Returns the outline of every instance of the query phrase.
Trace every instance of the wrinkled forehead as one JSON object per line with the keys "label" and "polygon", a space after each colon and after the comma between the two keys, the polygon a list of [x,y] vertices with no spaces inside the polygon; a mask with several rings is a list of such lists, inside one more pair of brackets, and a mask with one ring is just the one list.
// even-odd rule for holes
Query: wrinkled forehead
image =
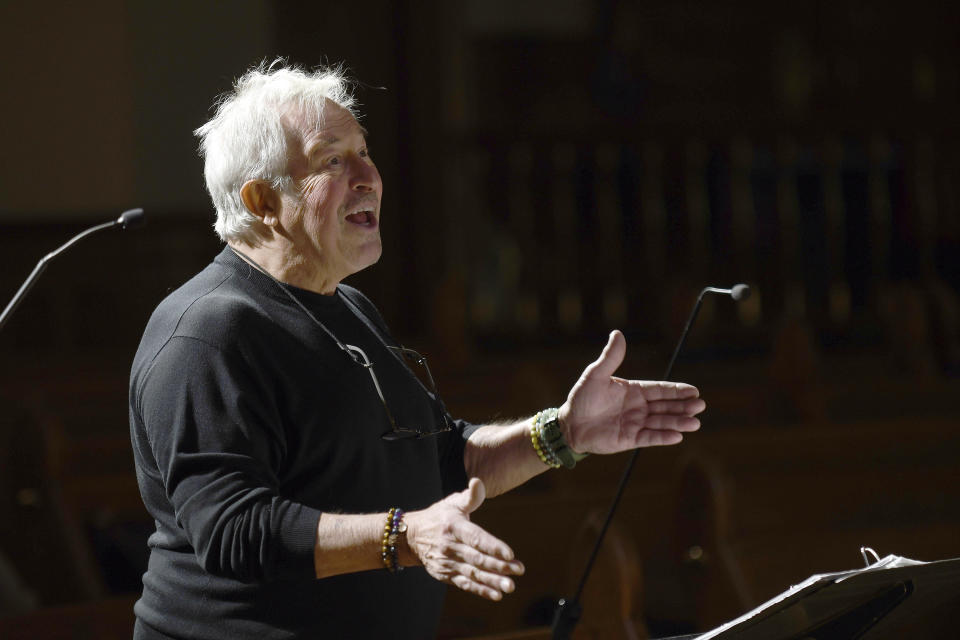
{"label": "wrinkled forehead", "polygon": [[309,105],[303,104],[291,105],[284,109],[281,120],[287,135],[288,142],[302,147],[307,141],[328,135],[332,137],[340,137],[356,133],[366,136],[366,131],[349,111],[329,99],[325,99],[322,105]]}

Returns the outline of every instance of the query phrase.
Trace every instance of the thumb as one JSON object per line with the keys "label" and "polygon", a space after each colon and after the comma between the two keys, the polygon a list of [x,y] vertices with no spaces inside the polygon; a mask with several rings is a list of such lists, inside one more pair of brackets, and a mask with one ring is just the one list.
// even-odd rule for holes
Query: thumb
{"label": "thumb", "polygon": [[483,481],[475,477],[470,479],[468,487],[464,490],[452,496],[454,505],[465,514],[468,515],[477,509],[483,502],[485,498],[485,487]]}
{"label": "thumb", "polygon": [[608,377],[613,375],[622,363],[625,357],[626,349],[626,342],[622,333],[618,330],[613,330],[610,335],[606,346],[598,359],[587,367],[585,373],[587,377],[594,376]]}

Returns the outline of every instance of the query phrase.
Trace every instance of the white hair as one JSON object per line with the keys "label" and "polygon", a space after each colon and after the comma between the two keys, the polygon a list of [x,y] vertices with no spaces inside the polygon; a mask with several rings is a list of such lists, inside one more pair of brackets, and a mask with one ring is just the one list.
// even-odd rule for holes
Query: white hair
{"label": "white hair", "polygon": [[216,210],[215,230],[223,241],[250,239],[256,217],[247,210],[240,195],[241,186],[251,179],[268,180],[275,189],[288,192],[293,186],[287,171],[288,152],[287,133],[283,125],[283,116],[294,109],[315,115],[318,126],[322,124],[325,101],[329,99],[356,116],[352,91],[353,83],[346,76],[341,66],[320,68],[309,72],[294,66],[286,66],[283,60],[276,60],[269,65],[265,62],[249,70],[234,83],[233,89],[218,98],[214,117],[194,132],[200,139],[200,154],[204,158],[206,186]]}

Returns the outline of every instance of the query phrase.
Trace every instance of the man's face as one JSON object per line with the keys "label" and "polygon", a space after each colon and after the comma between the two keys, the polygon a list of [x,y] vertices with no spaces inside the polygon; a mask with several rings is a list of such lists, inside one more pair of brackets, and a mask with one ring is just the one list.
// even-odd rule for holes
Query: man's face
{"label": "man's face", "polygon": [[325,107],[323,125],[318,128],[301,113],[292,112],[284,121],[288,131],[288,171],[293,180],[295,194],[282,194],[281,226],[295,249],[296,259],[304,262],[302,269],[316,272],[318,278],[326,284],[332,284],[377,262],[382,250],[379,226],[382,185],[380,176],[367,149],[364,130],[348,111],[328,100]]}

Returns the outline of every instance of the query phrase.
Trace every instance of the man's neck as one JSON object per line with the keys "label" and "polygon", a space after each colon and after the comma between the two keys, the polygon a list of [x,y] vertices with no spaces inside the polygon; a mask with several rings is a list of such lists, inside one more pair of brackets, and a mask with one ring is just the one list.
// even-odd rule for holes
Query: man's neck
{"label": "man's neck", "polygon": [[322,270],[297,251],[286,251],[264,244],[255,245],[236,240],[230,240],[227,244],[236,251],[240,257],[265,271],[278,281],[303,289],[326,295],[334,295],[340,279],[324,276]]}

